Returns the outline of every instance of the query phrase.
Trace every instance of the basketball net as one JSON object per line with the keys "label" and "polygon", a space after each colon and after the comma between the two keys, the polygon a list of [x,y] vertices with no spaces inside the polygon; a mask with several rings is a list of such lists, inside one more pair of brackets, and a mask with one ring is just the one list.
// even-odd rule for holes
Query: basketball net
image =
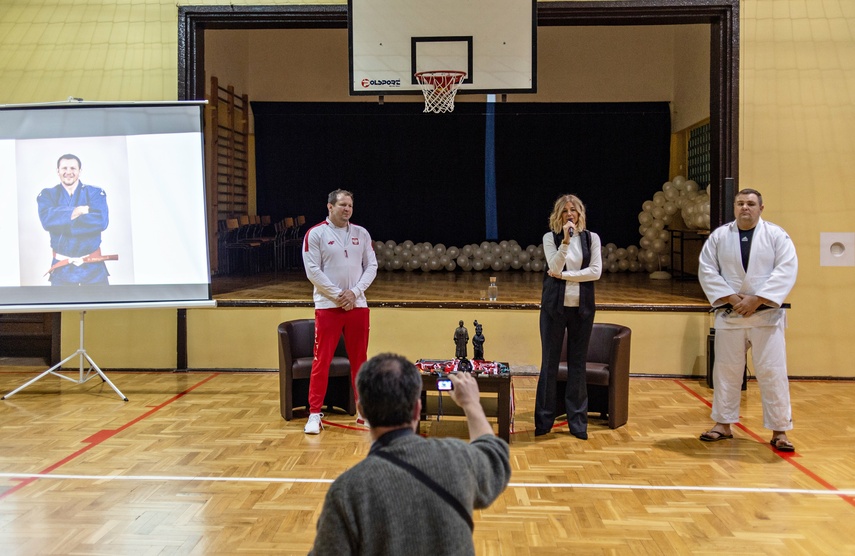
{"label": "basketball net", "polygon": [[459,86],[467,74],[460,71],[442,70],[421,72],[414,74],[417,80],[422,87],[425,99],[425,113],[431,112],[435,113],[452,112],[454,108],[454,99]]}

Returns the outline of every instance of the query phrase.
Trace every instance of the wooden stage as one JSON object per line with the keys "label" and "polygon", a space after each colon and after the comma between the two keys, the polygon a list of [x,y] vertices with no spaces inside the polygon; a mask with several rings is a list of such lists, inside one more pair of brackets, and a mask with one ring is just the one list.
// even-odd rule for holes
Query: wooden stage
{"label": "wooden stage", "polygon": [[[367,293],[370,307],[428,307],[445,308],[466,307],[470,308],[489,307],[529,309],[539,309],[543,273],[516,271],[494,272],[431,272],[379,271],[377,277]],[[606,273],[596,284],[597,310],[707,312],[709,307],[697,280],[652,280],[647,273]],[[260,306],[312,306],[312,287],[302,270],[246,276],[229,275],[212,277],[213,294],[219,306],[233,307]],[[490,276],[496,276],[499,287],[499,301],[495,303],[481,300],[481,292],[486,290]]]}

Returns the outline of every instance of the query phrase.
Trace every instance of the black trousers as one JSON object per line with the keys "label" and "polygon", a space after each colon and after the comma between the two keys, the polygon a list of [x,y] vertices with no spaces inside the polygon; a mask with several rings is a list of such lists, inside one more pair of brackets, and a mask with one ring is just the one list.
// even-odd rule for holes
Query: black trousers
{"label": "black trousers", "polygon": [[567,355],[568,377],[564,397],[569,429],[573,433],[586,432],[588,402],[586,378],[586,362],[588,347],[594,319],[593,313],[587,317],[580,317],[578,307],[564,307],[563,315],[556,317],[541,309],[540,316],[540,329],[542,349],[542,362],[537,386],[535,412],[535,427],[537,432],[548,432],[554,424],[557,389],[557,375],[565,328],[567,331]]}

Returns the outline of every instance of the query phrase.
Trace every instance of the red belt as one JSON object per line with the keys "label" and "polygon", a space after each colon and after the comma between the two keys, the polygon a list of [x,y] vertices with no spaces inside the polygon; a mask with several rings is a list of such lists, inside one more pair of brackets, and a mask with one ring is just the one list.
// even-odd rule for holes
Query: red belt
{"label": "red belt", "polygon": [[[73,263],[73,261],[80,260],[81,264],[86,263],[90,263],[101,262],[111,260],[118,260],[119,256],[117,254],[109,255],[102,255],[100,248],[95,251],[83,257],[74,257],[66,258],[54,264],[45,275],[46,276],[50,274],[55,270]],[[56,253],[54,250],[53,255],[56,259]]]}

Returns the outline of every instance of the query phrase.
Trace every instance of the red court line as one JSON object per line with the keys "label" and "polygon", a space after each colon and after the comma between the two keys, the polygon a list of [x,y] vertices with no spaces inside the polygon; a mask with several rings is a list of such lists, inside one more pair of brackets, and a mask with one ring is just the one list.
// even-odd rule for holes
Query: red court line
{"label": "red court line", "polygon": [[[833,491],[838,491],[839,489],[797,461],[795,459],[801,456],[796,452],[781,452],[773,448],[770,443],[758,434],[744,426],[741,422],[733,425],[771,450],[777,455],[807,476],[828,490]],[[675,380],[675,383],[706,405],[711,408],[712,403],[692,389],[681,380]],[[855,498],[841,494],[840,497],[851,505],[855,506]]]}
{"label": "red court line", "polygon": [[[114,430],[102,430],[81,441],[88,444],[88,445],[40,471],[37,475],[46,475],[52,472],[107,440],[174,402],[178,400],[219,375],[221,373],[215,373],[208,377],[143,414]],[[31,477],[26,479],[22,479],[17,485],[4,492],[0,493],[0,500],[21,489],[39,479],[36,477]]]}

